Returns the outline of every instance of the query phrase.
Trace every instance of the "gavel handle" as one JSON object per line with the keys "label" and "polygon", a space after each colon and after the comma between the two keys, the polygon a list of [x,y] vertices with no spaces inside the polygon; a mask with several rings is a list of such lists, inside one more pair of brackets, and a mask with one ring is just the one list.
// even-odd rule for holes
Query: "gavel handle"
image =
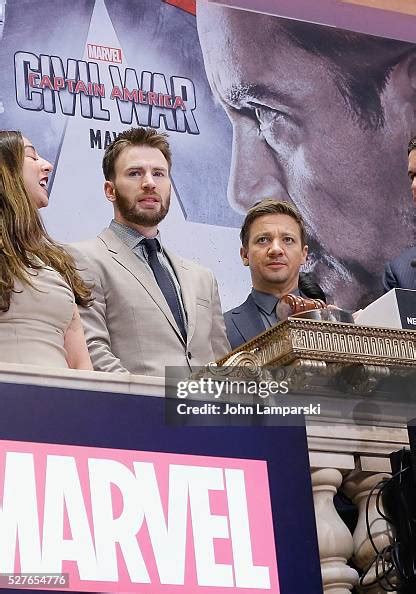
{"label": "gavel handle", "polygon": [[317,299],[303,298],[305,297],[298,296],[291,294],[285,295],[280,299],[290,307],[292,311],[292,315],[308,311],[315,309],[324,309],[327,307],[324,301]]}

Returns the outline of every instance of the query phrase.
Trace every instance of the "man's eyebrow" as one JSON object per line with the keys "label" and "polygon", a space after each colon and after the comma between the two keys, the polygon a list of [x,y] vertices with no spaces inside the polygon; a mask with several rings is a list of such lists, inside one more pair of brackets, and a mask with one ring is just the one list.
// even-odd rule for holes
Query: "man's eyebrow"
{"label": "man's eyebrow", "polygon": [[254,233],[253,238],[257,238],[265,236],[267,237],[271,236],[271,232],[269,231],[264,231],[262,232]]}
{"label": "man's eyebrow", "polygon": [[225,99],[234,105],[238,105],[242,103],[262,101],[266,97],[268,101],[273,100],[277,102],[285,104],[293,102],[293,98],[286,93],[279,91],[268,85],[263,84],[243,83],[239,83],[231,86],[225,93]]}
{"label": "man's eyebrow", "polygon": [[[145,165],[141,164],[133,164],[135,165],[130,165],[125,169],[128,171],[140,169],[144,169],[145,167]],[[156,166],[151,166],[151,169],[154,170],[163,171],[167,172],[168,170],[167,168],[161,165],[154,165]]]}

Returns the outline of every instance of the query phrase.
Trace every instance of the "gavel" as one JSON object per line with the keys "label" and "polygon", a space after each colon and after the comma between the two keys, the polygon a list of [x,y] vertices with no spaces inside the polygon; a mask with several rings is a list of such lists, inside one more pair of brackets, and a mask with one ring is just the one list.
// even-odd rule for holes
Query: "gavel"
{"label": "gavel", "polygon": [[281,297],[276,307],[276,313],[278,321],[284,321],[290,316],[299,315],[307,319],[311,319],[321,321],[335,322],[354,323],[353,317],[351,313],[338,308],[333,305],[327,305],[323,300],[304,297],[288,294]]}
{"label": "gavel", "polygon": [[282,296],[279,303],[282,302],[286,304],[290,307],[291,311],[289,315],[297,314],[300,313],[316,309],[323,309],[328,308],[326,304],[323,300],[319,299],[315,299],[298,296],[291,294],[286,295]]}

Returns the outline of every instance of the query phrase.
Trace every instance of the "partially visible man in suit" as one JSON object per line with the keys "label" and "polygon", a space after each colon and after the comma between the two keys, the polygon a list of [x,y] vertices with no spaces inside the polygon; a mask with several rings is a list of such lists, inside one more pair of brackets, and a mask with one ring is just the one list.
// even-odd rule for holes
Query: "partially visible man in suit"
{"label": "partially visible man in suit", "polygon": [[[383,277],[383,285],[386,292],[394,288],[400,288],[416,290],[416,245],[414,245],[386,264]],[[408,175],[410,180],[413,199],[416,206],[416,136],[410,140],[408,147]],[[415,242],[415,238],[413,238],[413,243]]]}
{"label": "partially visible man in suit", "polygon": [[240,255],[244,266],[249,266],[253,285],[252,291],[243,304],[225,313],[225,320],[228,338],[233,349],[239,346],[278,322],[276,310],[280,297],[289,293],[325,300],[325,295],[318,285],[314,284],[307,275],[300,276],[300,268],[306,261],[308,250],[306,243],[306,234],[303,219],[295,208],[289,202],[266,199],[256,204],[248,211],[240,233],[241,243]]}
{"label": "partially visible man in suit", "polygon": [[159,134],[153,129],[136,128],[121,133],[106,149],[103,162],[105,196],[114,206],[114,217],[109,226],[96,239],[73,246],[74,255],[85,279],[94,283],[94,304],[82,316],[88,346],[95,371],[126,372],[156,376],[164,376],[166,366],[179,366],[191,369],[223,357],[230,349],[226,336],[216,281],[211,271],[179,257],[164,249],[158,225],[168,213],[171,193],[170,171],[171,167],[171,152],[165,134]]}

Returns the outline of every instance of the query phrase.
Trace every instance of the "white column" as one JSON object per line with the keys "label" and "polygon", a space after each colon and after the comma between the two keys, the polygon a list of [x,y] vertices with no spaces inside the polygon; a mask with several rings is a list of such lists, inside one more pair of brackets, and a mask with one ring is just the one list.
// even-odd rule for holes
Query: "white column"
{"label": "white column", "polygon": [[312,483],[319,548],[324,594],[348,594],[357,582],[358,578],[357,572],[346,564],[353,552],[353,541],[352,536],[335,509],[333,499],[342,481],[342,473],[336,468],[319,468],[312,470]]}
{"label": "white column", "polygon": [[[359,469],[346,478],[343,484],[343,489],[358,507],[359,519],[353,536],[354,550],[353,558],[356,565],[363,571],[368,571],[363,579],[364,588],[358,590],[370,594],[381,594],[386,591],[376,584],[370,585],[376,581],[376,567],[374,563],[376,553],[368,535],[366,519],[367,500],[370,498],[368,502],[368,522],[372,539],[377,550],[380,551],[390,544],[392,537],[390,527],[380,515],[376,508],[377,489],[372,492],[373,488],[384,478],[390,478],[385,472],[374,472],[378,469],[383,470],[388,468],[388,459],[372,459],[368,457],[359,459]],[[379,564],[379,575],[382,575],[382,568]],[[381,498],[379,503],[383,512]],[[369,470],[372,466],[373,470]]]}

